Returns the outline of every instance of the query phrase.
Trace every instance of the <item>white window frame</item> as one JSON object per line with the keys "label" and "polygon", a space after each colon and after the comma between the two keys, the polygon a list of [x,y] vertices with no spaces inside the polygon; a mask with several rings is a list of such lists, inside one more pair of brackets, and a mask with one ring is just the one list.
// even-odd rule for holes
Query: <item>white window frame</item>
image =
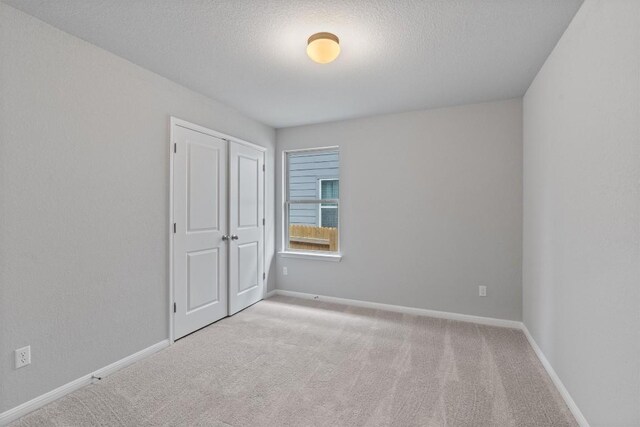
{"label": "white window frame", "polygon": [[[325,209],[338,209],[338,206],[323,206],[323,203],[319,203],[318,206],[318,226],[320,227],[324,227],[322,224],[322,210]],[[326,181],[340,181],[339,178],[320,178],[322,179],[318,179],[318,199],[321,199],[322,195],[322,183]]]}
{"label": "white window frame", "polygon": [[[323,147],[303,149],[285,150],[282,153],[282,175],[283,179],[282,192],[282,250],[278,253],[283,257],[314,259],[329,261],[340,261],[342,257],[340,250],[341,229],[340,224],[340,203],[339,199],[288,199],[289,191],[289,154],[313,153],[330,152],[339,152],[339,146],[330,146],[328,147]],[[338,209],[338,237],[337,248],[336,252],[295,249],[289,249],[289,207],[293,204],[318,204],[319,207],[322,203],[329,204],[336,204],[336,209]],[[321,219],[317,221],[320,223]]]}

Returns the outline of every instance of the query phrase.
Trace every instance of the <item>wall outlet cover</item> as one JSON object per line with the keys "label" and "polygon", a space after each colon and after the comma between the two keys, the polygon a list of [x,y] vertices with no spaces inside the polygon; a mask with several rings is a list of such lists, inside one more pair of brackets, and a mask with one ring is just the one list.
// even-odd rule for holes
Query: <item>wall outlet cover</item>
{"label": "wall outlet cover", "polygon": [[17,369],[25,366],[31,364],[31,359],[30,346],[26,346],[15,350],[15,368]]}
{"label": "wall outlet cover", "polygon": [[479,296],[482,297],[486,297],[487,295],[487,286],[481,286],[483,285],[479,286]]}

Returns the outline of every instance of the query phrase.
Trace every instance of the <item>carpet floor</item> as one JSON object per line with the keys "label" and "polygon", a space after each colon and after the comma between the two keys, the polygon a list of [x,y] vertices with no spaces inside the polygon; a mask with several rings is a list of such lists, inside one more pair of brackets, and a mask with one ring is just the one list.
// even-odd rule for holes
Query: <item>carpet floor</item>
{"label": "carpet floor", "polygon": [[170,347],[52,403],[16,421],[13,426],[155,426],[159,425],[226,426],[576,426],[575,421],[521,331],[425,317],[278,296],[264,301],[178,341]]}

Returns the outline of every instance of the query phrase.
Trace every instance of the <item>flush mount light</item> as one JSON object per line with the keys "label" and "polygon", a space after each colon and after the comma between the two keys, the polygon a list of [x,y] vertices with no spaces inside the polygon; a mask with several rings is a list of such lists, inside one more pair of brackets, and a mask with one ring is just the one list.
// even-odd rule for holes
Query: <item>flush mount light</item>
{"label": "flush mount light", "polygon": [[318,63],[324,64],[332,62],[338,57],[340,50],[339,40],[337,36],[331,33],[325,32],[320,32],[310,36],[308,40],[307,53],[312,60]]}

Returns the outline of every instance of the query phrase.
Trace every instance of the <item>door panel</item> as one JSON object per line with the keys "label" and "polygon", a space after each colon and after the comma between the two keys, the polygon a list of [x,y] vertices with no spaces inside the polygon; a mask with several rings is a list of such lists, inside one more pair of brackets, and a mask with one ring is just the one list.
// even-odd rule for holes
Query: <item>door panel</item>
{"label": "door panel", "polygon": [[241,293],[252,289],[259,285],[260,280],[258,276],[262,273],[258,271],[259,261],[258,263],[259,251],[258,242],[251,242],[238,245],[238,262],[237,264],[239,268],[238,275],[238,292]]}
{"label": "door panel", "polygon": [[233,239],[230,243],[229,276],[229,314],[233,314],[262,299],[264,288],[263,272],[264,230],[263,222],[264,214],[264,176],[263,172],[264,152],[241,144],[230,142],[229,148],[230,152],[230,175],[229,219],[230,233]]}
{"label": "door panel", "polygon": [[176,151],[173,158],[174,176],[173,184],[175,229],[173,250],[174,298],[176,311],[174,315],[174,338],[179,338],[228,315],[227,294],[227,274],[228,252],[227,243],[222,240],[227,228],[227,148],[226,141],[206,134],[174,125],[173,134]]}
{"label": "door panel", "polygon": [[250,158],[240,154],[237,159],[238,161],[238,196],[239,200],[238,209],[238,228],[258,227],[258,223],[261,219],[258,207],[259,203],[259,198],[258,177],[261,172],[260,168],[260,164],[257,158]]}
{"label": "door panel", "polygon": [[218,194],[218,177],[220,173],[219,148],[207,146],[192,143],[187,145],[188,163],[187,167],[188,179],[188,200],[187,204],[188,214],[188,232],[212,229],[219,229],[218,220],[218,210],[221,201]]}
{"label": "door panel", "polygon": [[209,250],[192,252],[187,254],[187,314],[204,306],[219,301],[219,252],[217,248]]}

